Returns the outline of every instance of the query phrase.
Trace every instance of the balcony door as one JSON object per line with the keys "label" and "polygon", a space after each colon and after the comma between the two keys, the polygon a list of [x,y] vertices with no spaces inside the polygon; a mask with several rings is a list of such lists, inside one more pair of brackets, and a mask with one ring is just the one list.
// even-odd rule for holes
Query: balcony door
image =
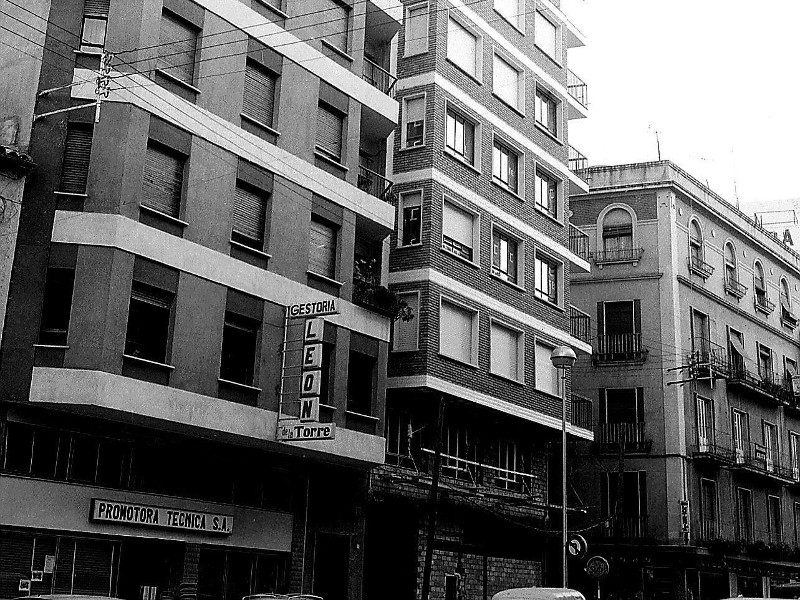
{"label": "balcony door", "polygon": [[601,498],[603,514],[609,517],[610,526],[607,533],[613,537],[622,538],[640,538],[646,536],[647,496],[646,471],[629,471],[621,474],[617,472],[605,473],[601,480],[603,489]]}
{"label": "balcony door", "polygon": [[745,371],[745,351],[743,333],[729,327],[728,332],[728,348],[730,359],[730,368],[734,377],[739,376]]}
{"label": "balcony door", "polygon": [[695,309],[691,309],[691,331],[692,349],[697,355],[700,361],[705,362],[709,361],[712,348],[711,341],[712,321],[708,315]]}
{"label": "balcony door", "polygon": [[642,346],[641,341],[641,311],[639,299],[626,301],[598,302],[598,327],[600,354],[628,354],[640,351]]}
{"label": "balcony door", "polygon": [[698,450],[701,452],[709,452],[714,442],[713,400],[709,398],[697,396],[697,422]]}
{"label": "balcony door", "polygon": [[643,388],[610,388],[601,391],[600,398],[599,414],[601,443],[616,444],[622,443],[626,445],[642,443],[643,433],[644,413]]}
{"label": "balcony door", "polygon": [[766,450],[766,470],[772,473],[778,460],[778,437],[776,425],[765,421],[762,422],[763,438],[763,444]]}
{"label": "balcony door", "polygon": [[703,478],[700,481],[700,497],[701,527],[700,538],[704,540],[710,540],[718,538],[718,509],[717,488],[716,481]]}
{"label": "balcony door", "polygon": [[745,459],[746,450],[748,446],[749,436],[749,421],[748,414],[734,409],[732,412],[732,423],[733,447],[736,463],[743,463]]}

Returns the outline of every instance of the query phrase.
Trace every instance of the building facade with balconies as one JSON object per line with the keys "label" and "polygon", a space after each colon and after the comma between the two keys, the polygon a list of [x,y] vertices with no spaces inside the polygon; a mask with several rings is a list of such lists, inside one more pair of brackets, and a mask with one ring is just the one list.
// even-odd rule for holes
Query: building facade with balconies
{"label": "building facade with balconies", "polygon": [[[404,2],[405,22],[398,39],[396,96],[402,113],[391,148],[398,224],[390,240],[389,284],[415,312],[415,319],[395,322],[389,359],[386,427],[387,463],[373,475],[367,543],[374,549],[374,589],[381,597],[404,598],[419,596],[426,575],[427,519],[438,436],[441,440],[441,479],[429,579],[432,598],[461,592],[464,598],[485,598],[502,589],[522,585],[541,585],[547,571],[560,572],[558,547],[551,548],[554,559],[547,563],[548,545],[555,530],[547,516],[559,519],[560,485],[548,486],[548,477],[559,482],[562,384],[549,358],[553,347],[564,344],[588,353],[588,316],[571,306],[570,274],[589,269],[584,234],[569,225],[569,194],[588,190],[588,184],[571,169],[580,166],[569,152],[569,120],[586,116],[586,86],[567,70],[569,49],[583,45],[583,36],[558,2],[409,0]],[[567,379],[569,438],[587,437],[588,400],[576,397]],[[386,573],[391,573],[392,589],[385,588]]]}
{"label": "building facade with balconies", "polygon": [[[92,594],[135,600],[215,598],[233,600],[258,592],[306,592],[337,600],[361,598],[364,554],[364,502],[370,468],[384,462],[384,403],[393,300],[387,289],[388,240],[395,223],[388,191],[386,140],[398,122],[398,102],[392,98],[392,41],[402,24],[402,6],[393,0],[244,0],[60,0],[18,6],[18,22],[41,35],[46,61],[25,83],[37,96],[29,150],[39,167],[29,178],[22,198],[0,361],[0,597],[29,592]],[[297,415],[302,336],[288,307],[325,313],[306,334],[316,339],[311,392],[319,396],[319,415],[307,415],[322,439],[287,440],[285,416]],[[98,110],[96,88],[107,91]]]}
{"label": "building facade with balconies", "polygon": [[[800,499],[797,363],[800,353],[796,315],[800,304],[800,255],[675,164],[664,162],[588,168],[591,192],[571,198],[574,223],[588,235],[594,269],[589,275],[577,274],[572,281],[573,303],[594,318],[592,356],[579,360],[574,379],[581,394],[596,399],[594,442],[583,458],[585,465],[576,481],[593,510],[587,517],[589,545],[612,561],[611,577],[604,581],[605,593],[633,598],[639,590],[649,599],[665,594],[687,594],[706,600],[732,596],[773,595],[798,574]],[[582,581],[589,591],[595,584]]]}

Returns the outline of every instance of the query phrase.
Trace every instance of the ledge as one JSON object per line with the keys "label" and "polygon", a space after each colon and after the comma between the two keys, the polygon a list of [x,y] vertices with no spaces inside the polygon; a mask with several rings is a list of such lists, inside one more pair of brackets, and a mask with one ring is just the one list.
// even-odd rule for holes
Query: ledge
{"label": "ledge", "polygon": [[339,162],[335,159],[329,156],[325,153],[321,151],[317,148],[315,148],[314,153],[315,157],[319,158],[324,161],[338,168],[345,172],[349,171],[348,167]]}
{"label": "ledge", "polygon": [[173,370],[176,368],[174,366],[169,364],[142,358],[127,354],[123,353],[123,358],[130,361],[137,362],[149,366],[165,370]]}
{"label": "ledge", "polygon": [[323,275],[310,270],[306,270],[307,275],[313,278],[338,287],[343,287],[344,283]]}
{"label": "ledge", "polygon": [[201,94],[201,90],[189,83],[171,74],[162,68],[156,67],[153,72],[157,73],[175,83],[198,95]]}
{"label": "ledge", "polygon": [[494,92],[492,92],[492,96],[499,100],[502,104],[518,114],[520,116],[524,118],[527,116],[523,111],[516,107],[510,104]]}
{"label": "ledge", "polygon": [[525,203],[525,197],[512,190],[504,183],[493,176],[492,179],[492,184],[506,193],[512,196],[521,202]]}
{"label": "ledge", "polygon": [[473,261],[467,259],[451,251],[446,249],[447,248],[440,247],[441,252],[458,260],[473,268],[480,270],[480,265]]}
{"label": "ledge", "polygon": [[248,115],[245,113],[240,113],[240,117],[248,122],[253,124],[263,129],[267,132],[277,137],[278,137],[282,134],[273,128],[265,123]]}
{"label": "ledge", "polygon": [[[537,212],[550,220],[561,227],[566,227],[565,223],[561,222],[557,217],[555,217],[536,204],[534,200],[534,208]],[[563,180],[562,183],[563,186]]]}
{"label": "ledge", "polygon": [[526,385],[525,381],[512,378],[502,374],[494,372],[490,370],[489,372],[490,376],[497,378],[503,381],[523,387]]}
{"label": "ledge", "polygon": [[563,147],[564,143],[559,137],[537,121],[535,121],[535,126],[537,130],[544,134],[553,141],[557,143]]}
{"label": "ledge", "polygon": [[34,348],[53,349],[62,349],[64,350],[69,349],[69,345],[51,344],[39,344],[37,343],[32,345]]}
{"label": "ledge", "polygon": [[140,204],[139,206],[140,210],[149,213],[165,220],[173,223],[178,225],[182,227],[188,227],[189,223],[150,207]]}
{"label": "ledge", "polygon": [[289,15],[281,10],[262,0],[255,0],[258,4],[265,7],[278,16],[284,19],[288,19]]}
{"label": "ledge", "polygon": [[520,284],[509,281],[501,276],[499,276],[491,272],[490,273],[490,277],[507,285],[510,286],[520,292],[526,292],[526,288]]}
{"label": "ledge", "polygon": [[241,383],[219,377],[217,380],[220,384],[222,384],[241,389],[246,391],[251,392],[256,394],[261,393],[262,389],[251,385]]}
{"label": "ledge", "polygon": [[362,413],[346,410],[344,414],[348,417],[352,417],[357,418],[362,420],[378,422],[380,418],[375,416],[369,415]]}
{"label": "ledge", "polygon": [[448,355],[438,350],[437,354],[438,356],[447,360],[453,361],[461,365],[477,370],[479,367],[479,365],[464,361],[459,358]]}
{"label": "ledge", "polygon": [[242,243],[231,239],[229,242],[230,245],[242,250],[253,254],[260,257],[268,260],[273,257],[269,254],[257,249]]}
{"label": "ledge", "polygon": [[354,58],[346,52],[338,48],[326,40],[321,38],[321,43],[323,47],[329,49],[346,60],[351,63],[354,62]]}
{"label": "ledge", "polygon": [[476,174],[481,175],[481,170],[472,164],[471,164],[463,157],[457,153],[446,146],[443,150],[444,155],[448,156],[462,165],[475,172]]}
{"label": "ledge", "polygon": [[75,198],[88,199],[88,195],[85,193],[66,192],[62,191],[53,191],[54,195],[66,197]]}

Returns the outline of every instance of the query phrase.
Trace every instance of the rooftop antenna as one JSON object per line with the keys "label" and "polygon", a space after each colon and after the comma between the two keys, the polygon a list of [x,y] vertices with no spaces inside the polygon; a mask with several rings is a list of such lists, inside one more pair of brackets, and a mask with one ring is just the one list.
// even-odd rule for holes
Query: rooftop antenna
{"label": "rooftop antenna", "polygon": [[740,202],[738,194],[738,190],[736,174],[736,167],[734,149],[731,145],[731,156],[733,175],[734,197],[735,202],[737,209],[740,208]]}
{"label": "rooftop antenna", "polygon": [[655,137],[656,141],[658,161],[660,162],[662,160],[660,146],[659,132],[658,131],[651,123],[649,126],[648,124],[648,129],[649,129],[653,130]]}

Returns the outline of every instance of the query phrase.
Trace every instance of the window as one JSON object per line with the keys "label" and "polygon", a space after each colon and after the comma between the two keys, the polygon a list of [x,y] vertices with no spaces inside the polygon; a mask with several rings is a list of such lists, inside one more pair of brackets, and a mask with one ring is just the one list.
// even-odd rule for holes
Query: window
{"label": "window", "polygon": [[790,467],[791,465],[792,478],[796,481],[800,480],[800,454],[797,453],[800,451],[800,434],[793,432],[789,432]]}
{"label": "window", "polygon": [[411,448],[412,428],[411,419],[409,414],[395,409],[388,409],[386,415],[386,446],[387,462],[394,464],[402,464],[403,459],[411,456]]}
{"label": "window", "polygon": [[519,170],[520,157],[518,153],[496,139],[495,138],[493,146],[493,180],[501,184],[515,194],[519,192]]}
{"label": "window", "polygon": [[696,400],[697,420],[698,452],[708,452],[714,445],[715,436],[714,427],[714,408],[713,399],[697,395]]}
{"label": "window", "polygon": [[649,443],[645,435],[644,388],[600,388],[600,394],[598,440],[602,449],[617,452],[621,444],[626,451],[642,451],[647,449]]}
{"label": "window", "polygon": [[73,269],[50,267],[47,272],[44,294],[44,298],[39,336],[39,343],[45,345],[65,346],[67,342],[67,334],[71,311],[73,289],[75,273]]}
{"label": "window", "polygon": [[643,360],[647,357],[647,350],[642,343],[641,330],[641,303],[639,299],[634,300],[597,303],[598,360],[614,361]]}
{"label": "window", "polygon": [[55,478],[58,470],[59,451],[65,452],[68,438],[63,439],[57,431],[44,428],[32,427],[13,422],[8,422],[6,428],[4,470],[11,472],[48,478]]}
{"label": "window", "polygon": [[726,242],[724,251],[725,275],[726,282],[738,282],[738,273],[735,249],[731,242]]}
{"label": "window", "polygon": [[344,116],[335,109],[326,104],[320,103],[318,107],[317,129],[316,140],[316,149],[324,155],[338,162],[341,162],[343,141]]}
{"label": "window", "polygon": [[790,290],[788,282],[783,276],[780,281],[780,294],[781,318],[782,324],[787,326],[793,329],[797,326],[798,320],[792,312],[792,306]]}
{"label": "window", "polygon": [[312,12],[317,18],[316,26],[318,31],[322,31],[323,40],[341,52],[347,53],[348,47],[349,7],[339,3],[335,0],[322,0],[321,4],[326,7],[322,10],[316,10]]}
{"label": "window", "polygon": [[744,462],[746,454],[749,449],[749,416],[747,413],[734,409],[732,411],[732,419],[733,431],[732,433],[735,461],[740,464]]}
{"label": "window", "polygon": [[427,52],[428,48],[428,4],[424,3],[406,7],[405,24],[405,43],[404,56],[407,57],[422,53]]}
{"label": "window", "polygon": [[220,374],[220,378],[224,380],[251,386],[254,382],[255,367],[258,355],[257,350],[260,324],[255,321],[228,311],[226,311],[223,332]]}
{"label": "window", "polygon": [[778,543],[782,542],[782,529],[783,525],[782,520],[782,510],[780,497],[769,495],[767,497],[767,510],[769,539],[770,543]]}
{"label": "window", "polygon": [[558,62],[558,30],[557,26],[538,10],[535,14],[535,42],[538,47],[549,56]]}
{"label": "window", "polygon": [[522,272],[520,266],[519,255],[520,243],[515,239],[497,229],[493,229],[492,244],[492,274],[514,284],[518,284],[518,273]]}
{"label": "window", "polygon": [[622,208],[614,208],[604,215],[602,226],[602,249],[606,254],[606,258],[624,258],[625,254],[629,252],[633,249],[633,226],[631,214],[626,210]]}
{"label": "window", "polygon": [[403,98],[403,127],[401,133],[401,146],[405,148],[424,145],[425,129],[425,105],[426,99],[424,95],[410,98]]}
{"label": "window", "polygon": [[256,63],[248,61],[246,65],[242,113],[253,120],[270,127],[273,127],[275,94],[277,77],[269,71]]}
{"label": "window", "polygon": [[759,343],[757,344],[758,356],[758,372],[762,380],[772,382],[774,379],[774,371],[773,367],[774,363],[773,358],[773,351],[768,347]]}
{"label": "window", "polygon": [[493,91],[496,96],[512,107],[520,111],[524,110],[524,78],[521,70],[502,58],[498,54],[494,54],[493,67]]}
{"label": "window", "polygon": [[156,211],[174,218],[179,218],[183,184],[185,157],[161,145],[151,141],[147,146],[143,179],[142,206]]}
{"label": "window", "polygon": [[86,194],[86,189],[92,144],[93,128],[89,125],[70,123],[67,128],[59,190],[63,192],[78,194]]}
{"label": "window", "polygon": [[478,312],[442,298],[440,310],[439,351],[443,355],[465,363],[477,364]]}
{"label": "window", "polygon": [[691,319],[690,323],[691,329],[691,345],[693,350],[701,361],[709,361],[711,349],[711,328],[709,316],[695,309],[691,309]]}
{"label": "window", "polygon": [[767,297],[767,292],[766,281],[763,268],[759,261],[755,261],[754,266],[754,286],[756,302],[757,305],[766,305]]}
{"label": "window", "polygon": [[795,538],[795,545],[799,545],[797,544],[800,543],[800,502],[794,502],[794,516]]}
{"label": "window", "polygon": [[395,320],[393,326],[393,351],[414,351],[418,349],[419,327],[419,292],[398,293],[398,298],[406,303],[414,316],[410,321],[404,321],[400,319]]}
{"label": "window", "polygon": [[475,151],[476,138],[475,133],[476,126],[462,115],[448,106],[446,117],[446,147],[449,151],[454,153],[471,165],[474,165],[476,152]]}
{"label": "window", "polygon": [[558,136],[557,103],[551,96],[540,89],[536,89],[536,94],[535,115],[536,123],[546,130],[554,136]]}
{"label": "window", "polygon": [[85,0],[83,12],[84,16],[81,37],[81,50],[88,52],[97,52],[102,51],[105,45],[105,41],[110,0]]}
{"label": "window", "polygon": [[550,359],[554,346],[537,341],[535,345],[535,374],[536,378],[535,383],[536,389],[557,396],[561,396],[561,378],[559,370],[553,365]]}
{"label": "window", "polygon": [[515,27],[524,31],[525,9],[524,0],[494,0],[494,9],[505,19]]}
{"label": "window", "polygon": [[524,337],[521,331],[506,326],[493,320],[490,329],[490,372],[520,382],[524,380]]}
{"label": "window", "polygon": [[693,219],[690,223],[689,246],[690,257],[693,264],[698,263],[702,263],[704,258],[704,253],[702,231],[697,220]]}
{"label": "window", "polygon": [[313,215],[312,216],[310,227],[310,234],[309,265],[308,269],[313,273],[326,277],[330,279],[335,279],[336,271],[336,242],[337,232],[335,226]]}
{"label": "window", "polygon": [[264,240],[266,216],[266,211],[268,196],[266,192],[257,190],[237,184],[234,194],[234,199],[232,233],[231,240],[243,244],[258,250],[263,250]]}
{"label": "window", "polygon": [[480,79],[482,55],[482,44],[479,36],[471,32],[469,28],[457,20],[451,15],[448,22],[447,59],[473,77]]}
{"label": "window", "polygon": [[170,293],[142,283],[134,281],[132,288],[129,309],[125,348],[125,355],[141,358],[159,363],[165,363],[167,359],[171,317],[171,311],[174,295]]}
{"label": "window", "polygon": [[[647,535],[647,494],[646,471],[627,471],[621,474],[617,472],[604,473],[601,479],[601,511],[603,515],[617,517],[609,522],[607,531],[611,536],[623,538],[639,538]],[[621,475],[622,481],[618,481]]]}
{"label": "window", "polygon": [[190,85],[194,82],[194,77],[198,32],[196,28],[168,11],[163,11],[161,20],[158,53],[158,66],[170,75]]}
{"label": "window", "polygon": [[743,333],[729,327],[728,334],[728,349],[729,351],[732,376],[743,375],[745,368],[745,354]]}
{"label": "window", "polygon": [[523,466],[522,457],[518,449],[516,442],[502,439],[498,443],[498,456],[497,465],[499,469],[496,476],[496,485],[506,489],[517,489],[521,481],[520,472],[522,472]]}
{"label": "window", "polygon": [[407,246],[421,243],[421,230],[422,190],[400,194],[398,206],[398,246]]}
{"label": "window", "polygon": [[350,350],[349,358],[347,394],[347,411],[366,415],[370,415],[374,391],[373,386],[376,368],[376,358],[372,356]]}
{"label": "window", "polygon": [[557,213],[558,185],[557,180],[541,170],[537,170],[536,177],[535,203],[536,208],[544,212],[553,218],[558,218]]}
{"label": "window", "polygon": [[765,421],[762,421],[763,444],[766,450],[766,459],[765,457],[767,471],[772,472],[779,457],[778,438],[777,428],[776,425]]}
{"label": "window", "polygon": [[443,206],[443,233],[442,248],[470,262],[477,262],[473,252],[474,243],[476,236],[476,216],[445,200]]}
{"label": "window", "polygon": [[474,448],[470,448],[468,441],[468,434],[466,428],[453,425],[447,425],[445,429],[443,443],[445,456],[442,457],[442,464],[443,472],[452,477],[469,477],[469,465],[466,461],[470,460],[470,456],[474,454]]}
{"label": "window", "polygon": [[700,480],[700,501],[701,523],[701,533],[700,538],[704,540],[718,539],[718,507],[717,486],[715,481],[704,478]]}
{"label": "window", "polygon": [[535,288],[534,293],[535,297],[557,304],[559,300],[558,279],[559,264],[549,258],[537,253],[535,260]]}

